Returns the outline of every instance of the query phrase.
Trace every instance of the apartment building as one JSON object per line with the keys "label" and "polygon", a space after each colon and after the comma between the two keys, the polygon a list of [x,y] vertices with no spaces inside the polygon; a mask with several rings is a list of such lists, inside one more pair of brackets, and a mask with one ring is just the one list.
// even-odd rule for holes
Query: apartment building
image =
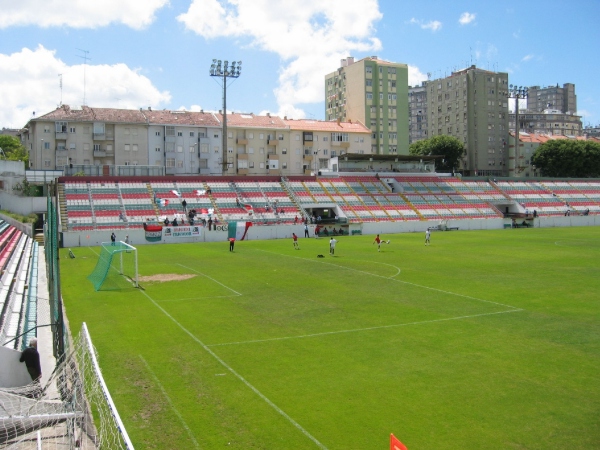
{"label": "apartment building", "polygon": [[232,113],[227,115],[226,161],[223,161],[223,115],[214,113],[144,109],[134,110],[84,107],[77,109],[64,105],[49,113],[30,120],[21,133],[21,141],[30,153],[30,168],[40,170],[61,170],[66,166],[143,166],[164,168],[165,175],[303,175],[321,167],[327,167],[329,159],[344,152],[371,153],[371,134],[369,129],[359,123],[289,120],[270,115],[260,116],[249,114]]}
{"label": "apartment building", "polygon": [[448,77],[427,82],[428,126],[429,137],[440,135],[449,135],[460,139],[466,147],[466,154],[459,169],[466,175],[500,176],[509,174],[508,130],[508,74],[503,72],[491,72],[473,66],[453,73]]}
{"label": "apartment building", "polygon": [[[583,136],[583,129],[581,117],[571,113],[564,113],[559,110],[550,109],[546,109],[540,112],[533,112],[530,110],[519,112],[519,132],[523,131],[531,134],[573,136]],[[510,130],[515,130],[516,115],[513,113],[509,113],[509,124]]]}
{"label": "apartment building", "polygon": [[575,92],[575,85],[571,83],[565,83],[561,88],[559,85],[546,87],[534,86],[528,87],[527,110],[533,113],[538,112],[538,113],[548,109],[557,110],[562,113],[566,113],[577,114],[577,98]]}
{"label": "apartment building", "polygon": [[360,122],[371,130],[372,154],[408,154],[408,65],[390,62],[372,56],[356,61],[351,57],[341,60],[341,66],[337,70],[325,76],[325,116],[327,121]]}
{"label": "apartment building", "polygon": [[427,82],[423,82],[420,86],[409,87],[408,92],[409,120],[409,145],[414,142],[428,138],[428,117],[427,86]]}
{"label": "apartment building", "polygon": [[330,159],[348,154],[372,154],[371,137],[371,131],[359,122],[347,121],[349,122],[304,120],[284,120],[290,131],[291,153],[293,157],[289,164],[295,164],[294,171],[297,172],[300,167],[304,174],[317,173],[320,169],[328,169]]}

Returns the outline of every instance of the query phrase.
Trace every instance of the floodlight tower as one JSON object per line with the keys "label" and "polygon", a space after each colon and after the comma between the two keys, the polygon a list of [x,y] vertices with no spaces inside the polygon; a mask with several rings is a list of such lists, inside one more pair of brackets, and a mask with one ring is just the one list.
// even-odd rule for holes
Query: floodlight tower
{"label": "floodlight tower", "polygon": [[228,166],[227,159],[227,121],[226,102],[227,82],[227,78],[238,78],[241,73],[241,61],[234,61],[230,64],[226,59],[224,61],[213,59],[210,68],[210,76],[215,77],[222,78],[223,98],[223,116],[222,157],[223,171],[224,173]]}
{"label": "floodlight tower", "polygon": [[528,89],[527,87],[512,85],[511,83],[506,97],[515,99],[515,144],[513,148],[512,157],[509,146],[509,176],[514,176],[523,170],[523,169],[518,162],[519,154],[519,147],[520,143],[519,138],[519,131],[520,127],[519,120],[519,100],[528,98]]}

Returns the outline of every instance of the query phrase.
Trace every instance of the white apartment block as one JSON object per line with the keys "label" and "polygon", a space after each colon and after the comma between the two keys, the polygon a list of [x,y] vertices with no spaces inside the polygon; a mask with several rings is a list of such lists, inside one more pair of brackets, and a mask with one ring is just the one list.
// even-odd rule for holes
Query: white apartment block
{"label": "white apartment block", "polygon": [[223,159],[223,115],[214,113],[144,109],[134,110],[84,107],[77,109],[64,105],[51,112],[30,120],[21,133],[21,141],[30,153],[30,169],[43,170],[61,170],[70,165],[79,167],[92,166],[143,166],[164,168],[165,175],[277,175],[284,176],[303,175],[328,166],[329,159],[344,153],[371,153],[371,131],[362,124],[350,122],[328,122],[309,120],[289,120],[270,115],[262,116],[235,113],[227,115],[226,158],[225,165]]}

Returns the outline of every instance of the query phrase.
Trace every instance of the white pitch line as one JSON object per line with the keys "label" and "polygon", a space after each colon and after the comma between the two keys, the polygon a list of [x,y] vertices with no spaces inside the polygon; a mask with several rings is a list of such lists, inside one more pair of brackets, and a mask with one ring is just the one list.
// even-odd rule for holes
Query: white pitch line
{"label": "white pitch line", "polygon": [[208,347],[212,347],[232,345],[237,345],[257,343],[273,341],[299,339],[346,333],[351,333],[374,330],[407,326],[418,325],[440,322],[480,317],[494,315],[511,313],[523,311],[521,308],[508,311],[503,311],[473,315],[455,317],[414,322],[398,324],[385,325],[372,327],[334,331],[317,333],[302,335],[272,338],[257,340],[241,341],[206,345]]}
{"label": "white pitch line", "polygon": [[294,256],[278,253],[260,249],[256,249],[259,251],[274,254],[281,256],[299,259],[309,262],[321,264],[325,264],[340,268],[357,272],[376,277],[417,287],[424,289],[435,291],[450,295],[487,303],[494,304],[500,306],[517,310],[521,310],[513,306],[492,301],[478,298],[466,295],[443,290],[436,288],[421,285],[380,275],[365,271],[327,262],[315,260]]}
{"label": "white pitch line", "polygon": [[193,443],[195,448],[199,449],[200,447],[199,443],[196,440],[191,430],[181,415],[175,407],[171,399],[164,388],[160,381],[156,375],[152,370],[146,360],[145,360],[140,353],[139,357],[142,361],[151,375],[155,382],[158,386],[164,396],[167,400],[172,409],[179,419],[183,425]]}
{"label": "white pitch line", "polygon": [[307,437],[315,443],[321,450],[326,450],[328,449],[280,408],[263,394],[217,355],[197,337],[183,326],[144,291],[141,291],[153,304],[185,333],[189,336],[226,369],[241,381],[257,395],[277,412],[286,419]]}
{"label": "white pitch line", "polygon": [[229,290],[233,292],[237,295],[240,296],[244,295],[240,293],[229,287],[209,276],[192,268],[186,266],[181,264],[177,264],[180,266],[187,269],[197,273],[207,278],[216,283]]}
{"label": "white pitch line", "polygon": [[194,301],[211,299],[224,298],[234,298],[240,295],[225,295],[223,296],[215,296],[199,297],[189,298],[171,299],[161,300],[157,302],[162,303],[175,302],[190,301]]}

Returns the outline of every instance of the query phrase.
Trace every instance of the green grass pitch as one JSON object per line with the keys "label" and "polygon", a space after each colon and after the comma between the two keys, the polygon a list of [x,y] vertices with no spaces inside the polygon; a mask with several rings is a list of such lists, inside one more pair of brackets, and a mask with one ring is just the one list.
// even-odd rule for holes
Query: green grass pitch
{"label": "green grass pitch", "polygon": [[377,249],[372,236],[339,237],[335,256],[329,256],[328,239],[299,239],[300,250],[293,249],[292,240],[238,241],[232,254],[226,241],[219,243],[138,246],[140,276],[185,275],[192,277],[177,281],[141,281],[142,291],[130,287],[96,292],[87,278],[96,262],[99,248],[76,248],[73,260],[61,249],[61,278],[65,309],[74,333],[85,320],[98,351],[105,379],[136,449],[386,449],[392,432],[411,449],[596,449],[600,441],[600,228],[556,228],[432,233],[430,247],[424,246],[424,233],[381,235],[392,242]]}

